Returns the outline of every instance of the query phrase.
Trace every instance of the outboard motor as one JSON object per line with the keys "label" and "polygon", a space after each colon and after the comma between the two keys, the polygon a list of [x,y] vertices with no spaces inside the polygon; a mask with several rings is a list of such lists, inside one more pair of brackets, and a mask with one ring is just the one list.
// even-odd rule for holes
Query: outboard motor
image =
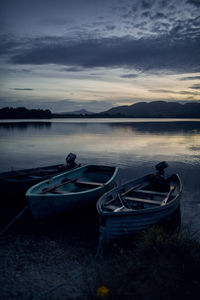
{"label": "outboard motor", "polygon": [[73,167],[77,166],[76,161],[75,163],[76,155],[77,154],[71,153],[70,152],[66,158],[66,162],[68,166]]}
{"label": "outboard motor", "polygon": [[162,176],[164,176],[164,169],[168,167],[168,164],[164,161],[159,163],[155,166],[155,167],[157,171],[157,175]]}

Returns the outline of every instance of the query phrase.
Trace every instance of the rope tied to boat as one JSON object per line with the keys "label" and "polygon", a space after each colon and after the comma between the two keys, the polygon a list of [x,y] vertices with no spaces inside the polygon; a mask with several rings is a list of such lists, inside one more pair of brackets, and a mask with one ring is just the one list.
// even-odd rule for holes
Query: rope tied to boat
{"label": "rope tied to boat", "polygon": [[7,226],[5,226],[3,230],[0,231],[0,236],[1,236],[15,223],[24,213],[28,208],[28,205],[27,205],[19,212],[21,213],[17,214],[18,215],[13,218],[15,219],[13,219],[9,222]]}

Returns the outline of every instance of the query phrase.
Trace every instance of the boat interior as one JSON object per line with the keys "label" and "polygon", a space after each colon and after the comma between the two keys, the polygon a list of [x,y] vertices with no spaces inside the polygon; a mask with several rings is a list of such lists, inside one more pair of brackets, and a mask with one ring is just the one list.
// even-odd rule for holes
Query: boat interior
{"label": "boat interior", "polygon": [[99,187],[103,186],[104,184],[100,182],[85,181],[81,180],[78,180],[72,183],[68,183],[68,186],[67,183],[58,189],[57,187],[53,190],[48,192],[55,194],[64,194],[73,192],[79,192],[93,189]]}
{"label": "boat interior", "polygon": [[115,171],[115,168],[104,166],[88,166],[87,168],[82,170],[82,172],[77,173],[77,174],[76,178],[73,174],[73,178],[70,178],[66,176],[60,176],[58,181],[57,179],[54,183],[54,181],[48,186],[43,187],[41,191],[38,193],[43,194],[47,193],[60,194],[73,193],[90,190],[100,187],[104,186],[107,181],[111,178]]}
{"label": "boat interior", "polygon": [[106,200],[103,204],[102,210],[107,211],[114,212],[123,211],[138,210],[155,207],[164,205],[169,202],[174,198],[175,192],[178,187],[176,181],[168,180],[159,181],[153,180],[148,180],[150,181],[145,181],[139,184],[127,187],[127,186],[116,194],[110,194],[110,199],[106,199]]}

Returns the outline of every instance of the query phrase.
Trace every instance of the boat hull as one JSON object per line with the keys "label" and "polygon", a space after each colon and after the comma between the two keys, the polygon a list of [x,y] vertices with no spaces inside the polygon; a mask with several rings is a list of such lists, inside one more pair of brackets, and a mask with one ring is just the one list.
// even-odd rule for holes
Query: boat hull
{"label": "boat hull", "polygon": [[[54,165],[38,168],[26,169],[15,171],[5,172],[0,174],[0,179],[1,199],[1,203],[10,204],[10,201],[14,206],[14,204],[18,205],[20,203],[25,202],[25,194],[28,189],[32,186],[44,180],[48,179],[53,176],[63,173],[67,169],[63,170],[63,164]],[[67,170],[71,170],[73,168],[68,165]]]}
{"label": "boat hull", "polygon": [[[106,166],[99,166],[87,165],[54,177],[49,180],[44,181],[32,187],[27,191],[26,195],[26,199],[30,209],[32,213],[35,218],[41,218],[61,213],[69,210],[75,208],[79,208],[83,206],[91,203],[95,203],[103,194],[109,190],[114,187],[114,180],[117,173],[118,168]],[[95,187],[89,189],[79,190],[76,186],[77,178],[82,180],[99,181],[103,182],[101,186]],[[72,181],[67,184],[62,186],[63,194],[54,194],[50,192],[42,193],[41,191],[47,188],[60,184],[65,178]],[[97,168],[96,171],[87,172],[87,170],[94,169]]]}
{"label": "boat hull", "polygon": [[97,210],[99,214],[100,218],[100,222],[101,232],[102,233],[104,242],[107,242],[114,239],[117,239],[128,236],[132,234],[137,231],[147,229],[149,226],[164,222],[169,219],[173,215],[180,205],[182,186],[179,178],[177,174],[178,186],[179,191],[174,198],[170,202],[165,205],[161,205],[154,207],[146,209],[135,210],[114,212],[107,212],[102,209],[102,203],[105,203],[106,199],[115,198],[117,194],[124,190],[128,189],[128,187],[136,185],[141,183],[147,179],[148,175],[141,178],[127,183],[118,187],[107,193],[100,198],[97,203]]}

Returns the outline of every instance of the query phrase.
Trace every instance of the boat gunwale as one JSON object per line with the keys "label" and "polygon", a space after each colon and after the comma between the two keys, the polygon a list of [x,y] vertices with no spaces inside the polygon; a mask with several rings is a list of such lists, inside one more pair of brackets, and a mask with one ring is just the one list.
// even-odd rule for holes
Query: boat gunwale
{"label": "boat gunwale", "polygon": [[[66,196],[67,197],[74,195],[80,195],[97,191],[102,189],[108,185],[113,181],[117,174],[119,168],[114,166],[88,164],[68,171],[62,173],[45,180],[29,188],[26,193],[26,197],[49,197],[47,198],[54,197],[58,198],[60,197],[62,198]],[[32,189],[35,188],[40,185],[48,182],[52,180],[52,179],[56,179],[63,176],[64,174],[68,174],[72,173],[77,172],[82,169],[86,169],[88,167],[94,167],[92,166],[103,167],[108,167],[112,169],[113,169],[113,173],[109,180],[107,181],[101,186],[83,191],[77,192],[68,192],[60,194],[52,194],[47,192],[47,193],[42,194],[36,193],[32,193]]]}
{"label": "boat gunwale", "polygon": [[133,182],[141,180],[148,177],[150,174],[144,176],[125,183],[118,187],[117,187],[106,193],[101,197],[99,199],[97,202],[96,207],[98,212],[101,217],[117,217],[122,216],[120,217],[127,216],[131,216],[145,214],[149,214],[166,210],[172,206],[173,206],[176,201],[178,201],[182,192],[182,183],[178,174],[177,175],[176,173],[172,175],[176,175],[178,180],[177,180],[179,187],[179,191],[174,197],[171,201],[168,202],[164,205],[157,206],[140,209],[136,210],[132,209],[124,211],[120,211],[112,212],[102,210],[101,206],[104,198],[109,196],[110,195],[111,195],[125,186],[125,185],[133,183]]}

